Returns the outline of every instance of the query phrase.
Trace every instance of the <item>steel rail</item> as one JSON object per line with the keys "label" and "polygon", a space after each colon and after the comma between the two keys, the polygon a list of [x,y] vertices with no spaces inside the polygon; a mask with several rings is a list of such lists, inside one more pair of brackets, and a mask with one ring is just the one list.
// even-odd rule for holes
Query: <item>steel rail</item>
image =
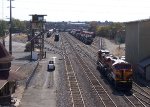
{"label": "steel rail", "polygon": [[135,95],[138,99],[142,100],[142,101],[150,106],[150,103],[141,98],[136,95]]}
{"label": "steel rail", "polygon": [[[90,69],[83,60],[77,53],[76,51],[70,42],[68,42],[71,46],[74,51],[74,53],[75,53],[79,63],[81,64],[79,65],[82,65],[82,68],[85,70],[83,70],[86,75],[87,76],[89,80],[92,85],[92,88],[93,86],[95,90],[102,102],[105,107],[108,107],[106,106],[108,102],[109,101],[113,102],[111,103],[114,104],[115,107],[117,107],[117,106],[108,93],[104,88],[101,83],[100,83],[96,77],[91,71]],[[109,100],[105,101],[107,100],[105,99],[103,99],[101,95],[99,95],[103,93],[99,91],[102,89],[106,94],[104,94],[108,96]],[[93,79],[97,81],[92,81],[91,76],[92,76],[95,78]],[[83,67],[83,64],[84,64],[85,67]],[[94,83],[96,82],[99,84]],[[90,75],[91,73],[93,75]],[[80,58],[80,62],[79,60]],[[88,72],[87,70],[88,68]],[[89,72],[90,74],[88,74]],[[114,105],[110,105],[112,106]],[[82,63],[81,62],[82,60]],[[99,86],[96,86],[97,85]]]}
{"label": "steel rail", "polygon": [[146,91],[137,84],[134,82],[133,82],[136,87],[137,85],[137,87],[148,95],[150,96],[150,93]]}
{"label": "steel rail", "polygon": [[[127,96],[123,96],[133,105],[131,106],[136,107],[136,106]],[[138,101],[139,102],[145,107],[147,105],[144,105],[134,94],[133,97],[135,97]],[[91,58],[87,53],[84,53],[90,60]],[[92,61],[97,65],[95,61],[95,59],[94,61],[92,57]],[[83,50],[79,44],[78,47],[80,47],[81,50]],[[148,85],[147,88],[149,88]],[[71,40],[74,42],[72,39]]]}
{"label": "steel rail", "polygon": [[[81,89],[80,89],[78,81],[76,77],[75,72],[72,65],[71,61],[67,55],[67,51],[65,52],[63,51],[64,58],[66,71],[67,71],[67,77],[68,75],[67,81],[68,79],[70,89],[69,89],[71,93],[71,97],[73,105],[73,107],[80,106],[85,107],[85,103],[82,95]],[[64,46],[63,48],[65,50],[66,50]],[[70,66],[70,70],[69,72],[69,68]],[[69,63],[69,64],[66,63],[70,62]]]}
{"label": "steel rail", "polygon": [[135,94],[132,95],[145,107],[147,107]]}
{"label": "steel rail", "polygon": [[135,89],[132,90],[143,96],[147,98],[148,99],[150,99],[150,97],[148,97],[148,96],[143,94],[143,93],[140,92]]}
{"label": "steel rail", "polygon": [[137,107],[136,106],[128,97],[124,95],[125,98],[131,103],[133,107]]}

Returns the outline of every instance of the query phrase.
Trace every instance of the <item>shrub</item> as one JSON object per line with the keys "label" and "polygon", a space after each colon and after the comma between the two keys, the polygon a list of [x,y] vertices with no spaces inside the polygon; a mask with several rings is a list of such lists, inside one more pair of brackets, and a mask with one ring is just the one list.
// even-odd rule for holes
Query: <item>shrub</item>
{"label": "shrub", "polygon": [[28,42],[25,47],[25,50],[23,51],[27,52],[31,51],[31,42]]}

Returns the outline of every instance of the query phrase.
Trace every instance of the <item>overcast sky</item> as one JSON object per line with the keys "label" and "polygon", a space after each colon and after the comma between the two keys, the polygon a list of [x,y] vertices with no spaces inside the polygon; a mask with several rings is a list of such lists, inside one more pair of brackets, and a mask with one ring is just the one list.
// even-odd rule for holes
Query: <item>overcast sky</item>
{"label": "overcast sky", "polygon": [[[137,20],[146,19],[150,18],[150,0],[16,0],[12,1],[12,6],[16,8],[12,8],[12,17],[17,19],[24,20],[30,20],[31,18],[30,14],[45,14],[48,16],[45,16],[46,21],[105,21],[124,22]],[[9,1],[7,0],[0,0],[0,19],[4,19],[9,18],[9,10],[8,5],[9,7]]]}

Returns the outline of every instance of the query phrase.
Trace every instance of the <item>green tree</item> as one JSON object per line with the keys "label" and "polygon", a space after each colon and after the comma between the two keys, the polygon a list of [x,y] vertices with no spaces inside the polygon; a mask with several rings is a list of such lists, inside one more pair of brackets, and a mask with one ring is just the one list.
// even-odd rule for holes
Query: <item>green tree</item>
{"label": "green tree", "polygon": [[125,29],[125,27],[123,23],[112,23],[110,26],[110,33],[109,37],[110,39],[114,39],[118,31]]}
{"label": "green tree", "polygon": [[8,29],[7,22],[3,20],[0,20],[0,37],[2,37],[4,47],[5,45],[5,39],[4,41],[6,30]]}
{"label": "green tree", "polygon": [[1,37],[5,36],[5,32],[7,28],[7,22],[3,20],[0,20],[0,37]]}
{"label": "green tree", "polygon": [[20,32],[22,32],[26,31],[26,22],[25,21],[21,21],[18,19],[13,19],[12,22],[12,28],[14,33],[16,30]]}
{"label": "green tree", "polygon": [[96,30],[98,26],[97,22],[96,21],[92,21],[91,23],[90,21],[90,26],[89,31],[94,32],[96,32]]}
{"label": "green tree", "polygon": [[120,23],[112,23],[111,25],[107,26],[99,26],[95,27],[98,28],[96,30],[96,34],[102,37],[105,37],[110,39],[114,39],[118,31],[123,30],[124,30],[125,26],[124,28],[124,24]]}
{"label": "green tree", "polygon": [[31,51],[31,42],[28,42],[25,47],[25,50],[23,51],[27,52]]}

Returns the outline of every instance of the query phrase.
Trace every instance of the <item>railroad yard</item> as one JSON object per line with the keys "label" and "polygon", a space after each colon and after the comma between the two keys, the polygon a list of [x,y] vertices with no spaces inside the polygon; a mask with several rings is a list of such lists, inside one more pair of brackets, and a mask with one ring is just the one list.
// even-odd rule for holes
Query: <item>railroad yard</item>
{"label": "railroad yard", "polygon": [[64,1],[57,0],[53,1],[45,0],[20,0],[1,0],[0,7],[0,57],[0,107],[150,107],[150,48],[147,46],[150,46],[150,25],[149,8],[149,0],[142,1],[116,0],[104,0],[106,1],[96,0],[81,1],[73,0],[62,0]]}
{"label": "railroad yard", "polygon": [[[133,77],[133,85],[131,91],[122,91],[116,90],[112,84],[107,79],[97,68],[97,53],[100,47],[100,42],[99,44],[100,38],[98,37],[94,38],[92,45],[86,45],[82,42],[77,39],[67,32],[59,32],[60,36],[59,41],[54,41],[54,37],[55,33],[50,36],[47,39],[46,34],[44,42],[46,53],[46,58],[36,61],[29,61],[29,57],[30,53],[28,52],[24,52],[20,49],[23,49],[25,41],[22,41],[23,39],[18,40],[17,37],[13,36],[13,47],[17,46],[19,48],[14,48],[12,55],[16,58],[12,62],[12,69],[18,72],[19,77],[17,80],[17,89],[13,95],[14,101],[14,106],[27,107],[150,107],[150,85],[141,78],[137,76]],[[123,43],[119,48],[115,43],[103,38],[103,48],[110,50],[110,53],[120,56],[124,55],[125,48]],[[55,71],[47,71],[47,65],[50,60],[53,60],[55,65]]]}

